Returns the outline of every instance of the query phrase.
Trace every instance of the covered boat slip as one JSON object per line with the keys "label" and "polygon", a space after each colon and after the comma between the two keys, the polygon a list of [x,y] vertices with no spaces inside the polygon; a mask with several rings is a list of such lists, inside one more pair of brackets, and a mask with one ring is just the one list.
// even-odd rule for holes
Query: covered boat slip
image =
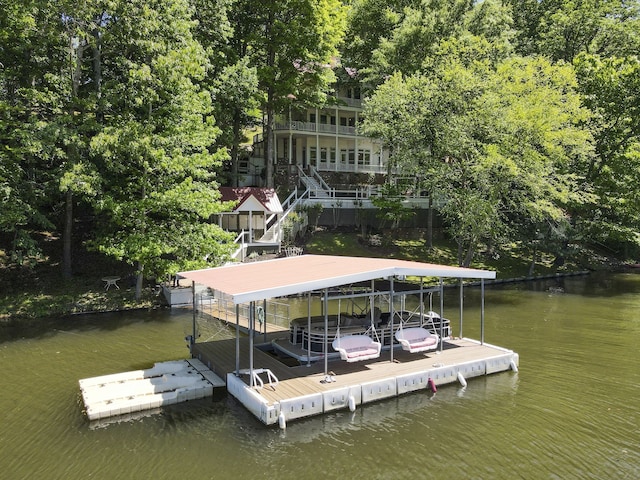
{"label": "covered boat slip", "polygon": [[[195,344],[195,310],[191,353],[227,381],[227,390],[265,424],[279,423],[282,428],[290,420],[343,408],[355,409],[357,405],[438,385],[458,381],[466,386],[465,378],[518,368],[518,356],[512,351],[486,344],[484,340],[484,299],[481,306],[481,340],[455,339],[417,328],[405,339],[400,333],[383,348],[384,342],[377,338],[372,312],[371,330],[356,336],[336,332],[334,346],[343,358],[329,361],[330,353],[334,353],[329,336],[329,302],[336,299],[329,293],[339,286],[373,282],[380,278],[388,282],[390,332],[394,332],[394,281],[399,278],[414,277],[421,279],[420,296],[422,301],[422,278],[435,278],[439,281],[441,313],[443,308],[443,278],[479,280],[484,295],[484,279],[495,279],[495,272],[390,259],[311,255],[304,255],[260,262],[178,273],[181,277],[191,280],[194,286],[198,283],[209,288],[217,300],[235,305],[238,313],[242,304],[249,304],[249,331],[256,331],[256,335],[241,336],[239,314],[236,320],[236,339]],[[301,366],[290,367],[268,352],[278,333],[258,335],[255,326],[260,307],[267,299],[304,294],[314,292],[322,297],[324,322],[324,345],[320,354],[322,361],[310,362]],[[411,341],[422,342],[423,348],[411,348]],[[462,313],[462,282],[460,282],[460,309]],[[358,348],[365,353],[358,359]],[[372,287],[371,307],[374,302]]]}

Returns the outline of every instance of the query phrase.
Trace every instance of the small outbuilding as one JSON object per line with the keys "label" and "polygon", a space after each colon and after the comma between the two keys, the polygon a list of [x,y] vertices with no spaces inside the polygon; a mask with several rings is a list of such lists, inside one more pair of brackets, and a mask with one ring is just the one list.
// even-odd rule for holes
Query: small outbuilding
{"label": "small outbuilding", "polygon": [[282,239],[281,218],[283,214],[283,207],[274,188],[248,187],[220,187],[221,201],[236,201],[236,205],[232,211],[219,214],[218,223],[221,228],[231,232],[237,232],[243,236],[238,243],[247,246],[254,246],[258,245],[275,247],[279,249]]}

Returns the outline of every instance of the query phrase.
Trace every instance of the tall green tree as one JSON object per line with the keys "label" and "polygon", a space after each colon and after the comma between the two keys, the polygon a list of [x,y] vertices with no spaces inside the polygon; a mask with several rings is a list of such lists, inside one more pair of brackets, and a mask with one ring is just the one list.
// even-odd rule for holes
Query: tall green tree
{"label": "tall green tree", "polygon": [[542,59],[513,58],[493,67],[490,61],[484,63],[471,60],[474,56],[456,40],[440,45],[440,58],[435,60],[433,70],[406,78],[396,75],[377,91],[367,106],[365,131],[383,138],[395,148],[394,153],[416,172],[424,168],[433,190],[444,202],[441,211],[446,219],[450,234],[459,243],[459,263],[468,266],[481,243],[496,243],[501,240],[524,240],[535,226],[542,224],[557,225],[565,220],[568,206],[583,199],[573,163],[583,163],[591,153],[589,133],[578,125],[587,118],[575,90],[575,81],[570,66],[556,67]]}
{"label": "tall green tree", "polygon": [[249,42],[255,26],[249,23],[252,19],[245,18],[246,1],[241,0],[192,0],[197,25],[194,33],[195,39],[204,47],[209,63],[206,76],[201,84],[209,90],[212,96],[216,125],[222,130],[216,140],[216,146],[229,149],[231,178],[225,180],[234,186],[238,186],[238,160],[243,154],[243,145],[247,145],[246,131],[253,131],[261,119],[260,108],[261,93],[258,89],[258,80],[255,66],[250,65]]}
{"label": "tall green tree", "polygon": [[512,8],[517,34],[517,50],[521,55],[540,54],[550,57],[555,61],[560,60],[571,62],[581,52],[606,56],[623,56],[636,54],[640,45],[639,14],[640,3],[636,0],[627,1],[617,0],[576,0],[558,1],[508,0]]}
{"label": "tall green tree", "polygon": [[232,16],[238,19],[238,24],[251,26],[236,30],[239,34],[246,35],[247,39],[241,42],[246,45],[246,53],[249,58],[249,66],[255,67],[262,96],[261,107],[263,114],[263,133],[266,186],[272,187],[275,161],[272,137],[275,115],[282,112],[291,105],[292,99],[302,105],[315,105],[323,102],[328,88],[333,79],[332,62],[338,52],[337,47],[343,38],[345,13],[342,3],[338,0],[259,0],[250,2],[240,1],[234,5],[236,9]]}
{"label": "tall green tree", "polygon": [[349,15],[350,21],[344,48],[345,64],[357,68],[366,82],[374,86],[378,85],[395,72],[399,72],[407,76],[429,68],[429,63],[442,41],[468,35],[481,36],[490,44],[495,58],[504,58],[512,52],[511,40],[515,34],[513,30],[510,9],[496,1],[475,2],[466,0],[404,0],[389,2],[374,0],[359,0],[352,4]]}
{"label": "tall green tree", "polygon": [[374,63],[373,56],[383,41],[388,40],[389,36],[402,21],[406,7],[416,9],[420,5],[420,0],[355,0],[348,3],[347,24],[344,43],[341,49],[342,60],[344,64],[361,72],[368,72]]}
{"label": "tall green tree", "polygon": [[582,212],[583,222],[582,227],[592,240],[618,247],[625,244],[637,247],[640,243],[638,235],[640,228],[640,205],[637,193],[640,182],[640,167],[638,153],[640,149],[640,60],[635,56],[602,58],[594,55],[580,54],[575,61],[580,90],[583,95],[585,105],[594,113],[588,124],[594,135],[597,155],[584,165],[586,179],[598,194],[598,202]]}
{"label": "tall green tree", "polygon": [[90,141],[95,169],[95,205],[103,222],[93,245],[104,253],[126,261],[136,266],[137,280],[136,295],[140,297],[144,275],[158,278],[180,270],[219,264],[227,259],[232,247],[230,236],[208,221],[210,217],[225,207],[219,201],[215,172],[226,155],[224,150],[209,151],[219,132],[214,123],[210,94],[198,86],[206,72],[206,57],[202,47],[193,38],[192,12],[186,0],[152,1],[123,1],[113,2],[102,40],[103,84],[101,96],[104,117],[102,130]]}
{"label": "tall green tree", "polygon": [[68,49],[69,44],[62,19],[63,6],[60,0],[30,0],[23,2],[0,2],[0,9],[0,161],[0,190],[3,201],[3,208],[0,214],[0,229],[12,236],[11,250],[21,259],[26,254],[37,254],[38,249],[32,233],[45,230],[55,231],[59,221],[57,213],[62,202],[58,186],[60,173],[66,162],[69,139],[68,105],[71,88]]}

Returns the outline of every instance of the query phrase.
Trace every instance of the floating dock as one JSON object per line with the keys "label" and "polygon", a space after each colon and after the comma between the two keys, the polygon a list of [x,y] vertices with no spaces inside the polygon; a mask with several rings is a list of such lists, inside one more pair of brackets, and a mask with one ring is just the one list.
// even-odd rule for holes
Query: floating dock
{"label": "floating dock", "polygon": [[[435,352],[410,353],[396,347],[390,360],[391,353],[387,348],[378,359],[363,362],[349,363],[339,360],[329,362],[330,376],[324,373],[323,362],[315,362],[310,365],[286,365],[275,351],[268,351],[268,344],[260,344],[253,347],[254,368],[252,373],[248,361],[250,345],[247,337],[240,340],[241,361],[239,377],[234,374],[235,340],[223,340],[194,344],[193,353],[204,363],[208,364],[217,375],[226,378],[228,392],[238,399],[245,407],[266,425],[279,424],[282,429],[290,421],[343,409],[354,409],[364,404],[419,391],[430,393],[436,388],[448,384],[459,384],[462,388],[466,387],[468,379],[500,372],[517,371],[519,366],[519,355],[511,350],[470,339],[448,339],[444,341],[444,350]],[[261,379],[251,386],[250,374]]]}
{"label": "floating dock", "polygon": [[186,401],[213,396],[214,389],[226,386],[225,382],[197,359],[184,360],[156,363],[153,368],[107,375],[79,380],[79,384],[85,406],[85,410],[89,420],[99,420],[114,416],[149,410]]}

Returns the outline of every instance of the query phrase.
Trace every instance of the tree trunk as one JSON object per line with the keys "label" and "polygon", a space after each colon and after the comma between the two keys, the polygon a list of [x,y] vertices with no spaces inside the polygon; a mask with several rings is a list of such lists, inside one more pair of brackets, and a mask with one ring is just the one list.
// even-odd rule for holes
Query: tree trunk
{"label": "tree trunk", "polygon": [[273,91],[270,87],[268,94],[266,117],[267,115],[264,131],[265,163],[265,180],[267,188],[274,188],[274,154],[272,138],[274,113],[273,108]]}
{"label": "tree trunk", "polygon": [[[62,264],[63,274],[63,278],[68,279],[72,277],[72,251],[71,246],[72,242],[73,222],[73,192],[69,187],[65,193],[65,209],[63,239],[63,260]],[[71,98],[69,104],[69,114],[72,119],[76,114],[76,102],[81,81],[82,73],[81,63],[86,45],[80,42],[76,45],[71,37],[69,40],[69,56],[72,68],[71,73]],[[79,153],[78,155],[77,147],[74,143],[70,143],[67,154],[69,164],[77,164]]]}
{"label": "tree trunk", "polygon": [[533,275],[535,271],[536,261],[537,253],[537,249],[534,249],[532,255],[532,260],[529,268],[528,275],[529,277],[533,276]]}
{"label": "tree trunk", "polygon": [[142,295],[143,282],[144,276],[144,265],[140,262],[138,262],[138,266],[136,280],[136,287],[135,298],[138,303],[141,299]]}
{"label": "tree trunk", "polygon": [[[266,123],[263,134],[264,133],[265,177],[265,186],[268,188],[274,188],[274,154],[272,142],[272,137],[274,117],[274,88],[273,83],[267,87],[266,118]],[[276,54],[274,46],[269,43],[267,55],[267,67],[273,72],[276,60]],[[273,13],[270,12],[266,27],[266,37],[271,39],[271,29],[274,22]]]}
{"label": "tree trunk", "polygon": [[72,275],[72,268],[71,264],[72,260],[71,253],[73,227],[73,194],[71,190],[67,190],[65,198],[65,214],[63,240],[63,277],[68,280]]}
{"label": "tree trunk", "polygon": [[475,250],[475,249],[472,242],[470,244],[467,250],[463,264],[464,267],[468,268],[471,264]]}
{"label": "tree trunk", "polygon": [[430,251],[433,247],[433,207],[432,194],[430,191],[428,200],[427,221],[427,247]]}
{"label": "tree trunk", "polygon": [[102,90],[102,78],[101,55],[101,45],[102,41],[99,29],[92,31],[95,43],[93,50],[93,74],[96,93],[96,97],[98,101],[96,112],[96,118],[99,123],[102,123],[104,119],[103,110],[100,102]]}
{"label": "tree trunk", "polygon": [[232,170],[232,186],[237,187],[239,186],[238,157],[239,153],[239,147],[241,131],[239,110],[235,109],[233,121],[233,135],[231,151],[230,153]]}

